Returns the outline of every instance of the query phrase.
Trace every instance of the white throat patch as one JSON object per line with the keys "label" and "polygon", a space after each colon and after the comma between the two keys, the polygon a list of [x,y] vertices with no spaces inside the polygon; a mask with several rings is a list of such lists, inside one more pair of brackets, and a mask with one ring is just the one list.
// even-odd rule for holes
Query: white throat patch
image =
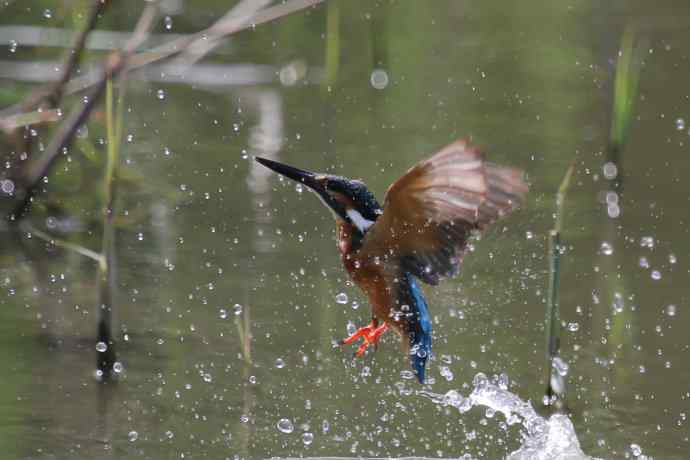
{"label": "white throat patch", "polygon": [[352,222],[362,234],[376,222],[367,219],[362,216],[357,210],[353,209],[347,209],[346,213]]}

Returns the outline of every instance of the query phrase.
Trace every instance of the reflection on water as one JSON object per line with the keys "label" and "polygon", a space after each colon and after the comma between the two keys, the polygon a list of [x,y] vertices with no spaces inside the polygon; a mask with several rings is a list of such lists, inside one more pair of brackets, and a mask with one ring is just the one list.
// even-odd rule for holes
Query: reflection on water
{"label": "reflection on water", "polygon": [[[685,458],[688,446],[689,354],[687,199],[688,147],[686,86],[690,75],[687,28],[654,28],[641,74],[641,98],[631,140],[621,159],[626,189],[610,196],[612,170],[605,157],[613,66],[621,32],[626,21],[690,16],[688,2],[634,3],[625,12],[597,2],[515,4],[350,1],[329,12],[326,5],[235,37],[231,54],[208,55],[197,82],[133,79],[127,96],[117,237],[116,346],[123,369],[117,380],[100,385],[93,380],[97,307],[96,273],[93,261],[0,223],[0,447],[5,458],[164,458],[369,457],[562,458],[568,452],[575,458]],[[384,338],[379,350],[358,361],[330,344],[348,328],[370,321],[366,299],[347,280],[333,243],[333,223],[316,199],[249,160],[256,154],[315,170],[364,179],[381,200],[388,185],[416,161],[457,138],[470,135],[492,161],[527,169],[532,187],[528,205],[478,241],[458,278],[426,291],[433,316],[436,354],[427,387],[417,386],[394,336]],[[48,181],[29,218],[33,226],[94,250],[100,242],[100,181],[106,136],[97,114]],[[564,213],[561,311],[564,324],[561,355],[568,364],[568,417],[539,414],[543,387],[543,320],[546,283],[545,234],[552,227],[553,193],[575,155],[577,167]],[[210,1],[208,12],[184,7],[158,31],[186,34],[200,29],[229,7]],[[241,63],[262,71],[255,84],[239,88],[215,71]],[[2,18],[49,27],[60,26],[23,7],[5,7]],[[20,43],[17,50],[1,50],[3,60],[60,59]],[[133,19],[124,13],[104,16],[103,29],[130,30]],[[6,169],[22,161],[13,138],[0,152]],[[502,381],[471,380],[478,373],[511,375],[510,387]],[[320,89],[310,76],[328,74],[330,89]],[[325,50],[338,46],[340,59],[329,67]],[[21,88],[3,79],[0,98]],[[36,148],[50,140],[40,129],[35,135]],[[329,15],[340,27],[327,28]]]}

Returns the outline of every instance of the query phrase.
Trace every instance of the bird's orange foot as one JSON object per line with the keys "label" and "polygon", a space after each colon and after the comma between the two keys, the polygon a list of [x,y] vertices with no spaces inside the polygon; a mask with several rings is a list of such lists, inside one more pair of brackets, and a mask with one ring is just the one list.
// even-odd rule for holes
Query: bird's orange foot
{"label": "bird's orange foot", "polygon": [[386,322],[384,322],[377,326],[373,321],[372,323],[357,330],[356,332],[340,342],[341,345],[346,345],[350,344],[362,336],[363,342],[358,348],[355,354],[357,357],[361,357],[365,352],[368,346],[372,344],[376,345],[381,335],[387,330],[388,326]]}

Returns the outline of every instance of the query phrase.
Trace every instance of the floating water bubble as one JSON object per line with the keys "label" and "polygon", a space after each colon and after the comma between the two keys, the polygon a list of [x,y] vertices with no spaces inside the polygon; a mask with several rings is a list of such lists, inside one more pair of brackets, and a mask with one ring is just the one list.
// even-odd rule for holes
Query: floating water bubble
{"label": "floating water bubble", "polygon": [[136,431],[133,430],[128,433],[128,439],[130,442],[134,442],[138,439],[139,435],[137,431]]}
{"label": "floating water bubble", "polygon": [[639,260],[639,266],[643,268],[649,268],[650,266],[648,259],[646,257],[642,256]]}
{"label": "floating water bubble", "polygon": [[281,358],[277,358],[275,362],[275,366],[276,368],[281,369],[285,367],[285,363],[283,359]]}
{"label": "floating water bubble", "polygon": [[164,21],[164,26],[167,31],[171,30],[173,26],[173,19],[169,16],[165,16]]}
{"label": "floating water bubble", "polygon": [[526,231],[525,234],[526,239],[529,240],[533,239],[534,237],[534,236],[533,232],[529,231]]}
{"label": "floating water bubble", "polygon": [[303,185],[298,183],[298,184],[295,185],[295,188],[296,192],[301,194],[302,193],[304,189]]}
{"label": "floating water bubble", "polygon": [[243,309],[242,305],[236,303],[233,307],[233,312],[235,316],[238,316],[242,314]]}
{"label": "floating water bubble", "polygon": [[294,426],[292,422],[288,419],[286,418],[281,418],[277,423],[276,425],[278,430],[283,433],[288,434],[292,433],[294,430]]}
{"label": "floating water bubble", "polygon": [[676,255],[671,253],[668,257],[668,260],[670,264],[675,264],[677,263],[677,259]]}
{"label": "floating water bubble", "polygon": [[18,46],[18,42],[15,40],[10,40],[8,44],[9,52],[11,53],[15,53],[17,50]]}
{"label": "floating water bubble", "polygon": [[43,12],[43,17],[47,19],[51,19],[53,15],[52,11],[49,9],[45,9]]}
{"label": "floating water bubble", "polygon": [[121,362],[117,361],[113,364],[113,371],[117,374],[119,374],[123,372],[124,368],[123,364]]}
{"label": "floating water bubble", "polygon": [[677,118],[675,121],[675,125],[677,130],[679,131],[683,131],[685,128],[685,120],[682,118]]}
{"label": "floating water bubble", "polygon": [[351,335],[355,333],[357,329],[356,325],[351,321],[348,321],[348,322],[346,327],[347,335]]}
{"label": "floating water bubble", "polygon": [[219,308],[219,315],[220,319],[227,319],[228,315],[228,313],[226,309],[221,308],[220,310]]}
{"label": "floating water bubble", "polygon": [[140,233],[137,233],[137,240],[139,241],[143,241],[144,239],[144,234],[142,232],[138,232]]}
{"label": "floating water bubble", "polygon": [[389,82],[389,77],[386,71],[382,69],[374,69],[371,74],[370,81],[371,84],[375,89],[382,90],[386,88]]}
{"label": "floating water bubble", "polygon": [[166,95],[165,91],[162,89],[158,89],[156,93],[158,99],[161,100],[165,99]]}
{"label": "floating water bubble", "polygon": [[660,271],[658,270],[652,270],[651,274],[650,275],[653,280],[660,280],[662,277],[662,275]]}
{"label": "floating water bubble", "polygon": [[665,308],[665,312],[667,316],[672,317],[676,316],[677,310],[677,309],[676,305],[670,304]]}
{"label": "floating water bubble", "polygon": [[338,304],[346,304],[348,301],[348,297],[346,293],[342,292],[336,295],[335,299]]}
{"label": "floating water bubble", "polygon": [[353,310],[357,310],[358,309],[360,305],[358,301],[354,300],[353,302],[352,300],[351,306]]}
{"label": "floating water bubble", "polygon": [[612,255],[614,251],[613,246],[609,243],[605,241],[603,243],[602,241],[600,248],[600,252],[605,255]]}
{"label": "floating water bubble", "polygon": [[101,341],[99,341],[96,345],[96,350],[101,353],[106,351],[108,347],[106,343]]}
{"label": "floating water bubble", "polygon": [[575,322],[569,322],[567,325],[567,330],[571,332],[577,332],[579,329],[579,323]]}

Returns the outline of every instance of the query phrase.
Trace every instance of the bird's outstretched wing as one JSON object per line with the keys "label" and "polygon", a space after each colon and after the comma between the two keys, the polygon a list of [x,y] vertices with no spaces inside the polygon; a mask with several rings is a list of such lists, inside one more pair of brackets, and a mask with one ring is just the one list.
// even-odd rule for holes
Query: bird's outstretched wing
{"label": "bird's outstretched wing", "polygon": [[437,284],[442,277],[454,276],[459,271],[460,261],[467,244],[471,230],[484,228],[519,205],[528,189],[522,177],[522,171],[485,162],[479,150],[463,140],[458,140],[443,149],[430,158],[417,164],[390,186],[386,194],[383,213],[366,234],[360,251],[366,256],[386,259],[397,258],[403,269],[429,284]]}

